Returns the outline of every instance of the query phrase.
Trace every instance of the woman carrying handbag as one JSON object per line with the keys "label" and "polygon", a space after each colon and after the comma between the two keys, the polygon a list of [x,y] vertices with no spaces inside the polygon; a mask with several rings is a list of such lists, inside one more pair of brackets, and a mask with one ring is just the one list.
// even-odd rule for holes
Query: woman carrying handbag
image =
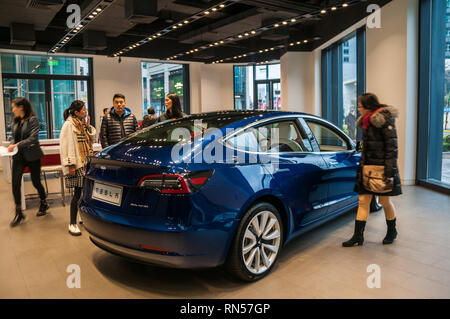
{"label": "woman carrying handbag", "polygon": [[60,154],[63,171],[65,178],[65,183],[67,188],[74,188],[74,193],[70,207],[70,214],[69,233],[74,236],[80,236],[81,232],[76,222],[77,218],[79,200],[81,199],[84,173],[84,167],[87,161],[87,157],[93,154],[92,144],[95,138],[96,132],[95,128],[90,125],[90,120],[84,102],[75,99],[67,110],[64,111],[64,118],[65,122],[62,127],[60,135]]}
{"label": "woman carrying handbag", "polygon": [[396,196],[402,194],[401,185],[397,164],[398,153],[397,136],[395,122],[398,112],[394,107],[380,104],[376,95],[369,93],[364,93],[358,99],[358,110],[361,115],[357,121],[357,125],[363,129],[362,140],[362,154],[357,176],[355,187],[355,192],[359,193],[359,204],[355,224],[355,230],[351,239],[341,244],[345,247],[350,247],[356,245],[362,245],[364,241],[363,233],[370,210],[370,205],[372,196],[377,195],[383,207],[385,214],[387,226],[387,234],[383,240],[383,244],[391,244],[397,236],[395,208],[390,199],[391,196]]}
{"label": "woman carrying handbag", "polygon": [[22,178],[25,167],[29,168],[30,173],[33,186],[38,190],[40,201],[39,211],[37,212],[37,216],[45,216],[49,207],[46,200],[47,195],[40,180],[41,172],[41,159],[44,155],[40,147],[39,138],[39,122],[32,109],[30,102],[24,98],[14,98],[11,105],[14,116],[12,128],[12,144],[7,148],[10,153],[17,147],[19,151],[13,156],[12,175],[12,187],[15,204],[15,216],[10,225],[12,227],[19,225],[21,221],[26,218],[22,211],[21,202],[21,188]]}

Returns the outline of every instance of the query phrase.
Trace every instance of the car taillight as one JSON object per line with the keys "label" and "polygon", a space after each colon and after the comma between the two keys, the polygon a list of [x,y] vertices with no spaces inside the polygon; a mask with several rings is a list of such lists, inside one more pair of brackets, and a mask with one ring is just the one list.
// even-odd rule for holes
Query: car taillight
{"label": "car taillight", "polygon": [[167,194],[188,194],[196,191],[205,184],[212,174],[213,170],[208,171],[203,171],[187,173],[181,173],[177,174],[167,173],[152,175],[148,175],[143,177],[138,183],[138,187],[148,188]]}

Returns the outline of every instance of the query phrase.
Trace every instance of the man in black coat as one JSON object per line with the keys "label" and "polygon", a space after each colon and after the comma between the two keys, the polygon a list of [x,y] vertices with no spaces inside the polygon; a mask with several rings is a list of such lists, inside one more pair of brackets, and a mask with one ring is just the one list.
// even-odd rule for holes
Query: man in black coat
{"label": "man in black coat", "polygon": [[113,106],[110,110],[110,113],[104,116],[102,121],[100,133],[100,141],[103,148],[107,147],[113,144],[117,143],[123,138],[137,131],[138,125],[136,118],[131,112],[130,108],[126,108],[125,96],[122,94],[116,93],[113,98]]}

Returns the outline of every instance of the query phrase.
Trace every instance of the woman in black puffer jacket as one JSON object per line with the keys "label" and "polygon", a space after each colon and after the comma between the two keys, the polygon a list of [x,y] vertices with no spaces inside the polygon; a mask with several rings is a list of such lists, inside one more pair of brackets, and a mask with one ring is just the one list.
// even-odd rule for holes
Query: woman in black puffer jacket
{"label": "woman in black puffer jacket", "polygon": [[[379,198],[384,210],[387,224],[387,233],[382,244],[391,244],[397,236],[395,208],[390,200],[390,196],[396,196],[402,194],[401,185],[397,164],[398,152],[397,135],[395,125],[395,119],[399,113],[394,107],[380,104],[376,95],[369,93],[364,93],[358,99],[358,110],[361,115],[357,121],[357,125],[363,128],[362,143],[362,156],[358,170],[355,188],[355,192],[359,193],[359,205],[357,215],[355,222],[355,231],[353,237],[349,240],[343,243],[343,247],[350,247],[356,245],[362,245],[364,240],[363,233],[370,209],[370,203],[373,195],[377,195]],[[363,187],[362,176],[362,167],[364,164],[369,165],[377,165],[384,166],[384,178],[393,179],[393,190],[388,193],[375,193],[367,190]]]}

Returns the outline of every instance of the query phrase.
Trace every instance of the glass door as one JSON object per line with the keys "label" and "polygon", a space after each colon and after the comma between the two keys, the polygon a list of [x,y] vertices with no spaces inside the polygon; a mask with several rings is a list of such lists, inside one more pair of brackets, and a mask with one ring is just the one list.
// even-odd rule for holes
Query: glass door
{"label": "glass door", "polygon": [[264,110],[269,109],[270,105],[269,84],[270,83],[264,82],[260,83],[257,83],[256,87],[257,93],[256,95],[257,99],[257,103],[255,103],[256,109],[260,110]]}
{"label": "glass door", "polygon": [[88,85],[86,80],[79,81],[71,80],[51,80],[51,101],[52,109],[52,133],[53,138],[59,138],[61,128],[64,123],[63,113],[65,109],[69,107],[74,100],[80,100],[84,102],[89,111],[88,98],[88,93],[87,91]]}
{"label": "glass door", "polygon": [[3,78],[3,88],[4,110],[5,117],[6,137],[9,141],[11,137],[11,132],[13,117],[11,103],[14,98],[23,97],[29,100],[32,106],[34,112],[40,123],[39,134],[39,138],[42,139],[48,138],[48,127],[47,123],[48,117],[47,108],[46,89],[45,80],[37,79],[19,79]]}
{"label": "glass door", "polygon": [[280,110],[281,106],[281,87],[280,82],[272,82],[272,91],[271,89],[272,95],[272,104],[271,108],[275,110]]}

